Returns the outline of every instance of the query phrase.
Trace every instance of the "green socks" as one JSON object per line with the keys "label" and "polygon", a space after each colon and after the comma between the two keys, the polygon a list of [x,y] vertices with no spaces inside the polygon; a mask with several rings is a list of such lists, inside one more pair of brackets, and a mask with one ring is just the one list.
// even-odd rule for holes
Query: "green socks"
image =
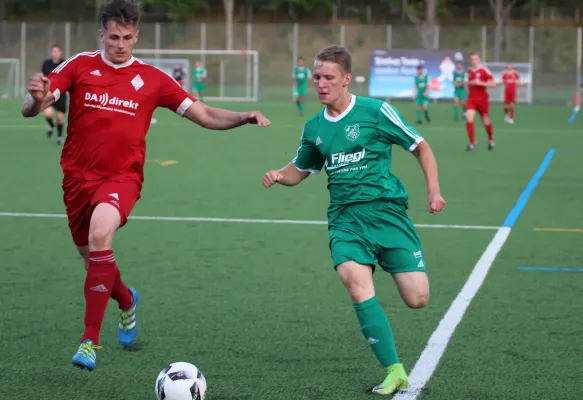
{"label": "green socks", "polygon": [[382,366],[386,367],[395,364],[400,363],[395,344],[392,330],[390,326],[389,321],[375,296],[363,302],[353,304],[360,324],[361,330]]}
{"label": "green socks", "polygon": [[416,111],[417,122],[421,122],[422,120],[422,110],[418,109]]}
{"label": "green socks", "polygon": [[305,103],[301,101],[297,101],[296,103],[298,108],[301,114],[302,113],[303,115],[305,108]]}
{"label": "green socks", "polygon": [[455,104],[453,108],[454,112],[454,119],[456,119],[456,121],[459,117],[459,107],[456,105]]}

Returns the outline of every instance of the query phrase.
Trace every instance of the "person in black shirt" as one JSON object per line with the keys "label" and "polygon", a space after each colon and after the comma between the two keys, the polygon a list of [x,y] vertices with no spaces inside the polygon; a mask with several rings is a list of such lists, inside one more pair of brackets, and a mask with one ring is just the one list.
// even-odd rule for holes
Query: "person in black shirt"
{"label": "person in black shirt", "polygon": [[[62,141],[63,129],[65,114],[67,110],[67,96],[65,92],[52,106],[53,107],[49,107],[44,110],[44,115],[49,127],[47,131],[47,137],[52,137],[53,131],[55,126],[53,120],[53,115],[56,110],[57,130],[57,145],[61,145]],[[44,76],[48,76],[57,66],[63,62],[61,46],[54,44],[51,49],[51,57],[45,60],[42,65],[42,72]]]}
{"label": "person in black shirt", "polygon": [[184,72],[180,64],[176,64],[174,68],[172,73],[173,77],[180,85],[181,86],[183,86],[184,78]]}

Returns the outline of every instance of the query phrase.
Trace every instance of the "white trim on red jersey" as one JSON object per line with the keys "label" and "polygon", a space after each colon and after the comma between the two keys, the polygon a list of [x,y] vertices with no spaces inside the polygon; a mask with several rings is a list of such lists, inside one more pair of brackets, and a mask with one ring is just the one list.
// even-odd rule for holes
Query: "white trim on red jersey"
{"label": "white trim on red jersey", "polygon": [[99,53],[101,53],[101,57],[103,62],[107,65],[113,68],[118,69],[128,67],[132,65],[136,59],[132,56],[127,62],[119,64],[116,64],[106,59],[105,54],[103,50]]}
{"label": "white trim on red jersey", "polygon": [[51,72],[59,74],[58,73],[72,61],[77,58],[81,56],[95,57],[96,56],[101,52],[98,50],[94,51],[82,52],[71,57],[62,63],[56,68]]}

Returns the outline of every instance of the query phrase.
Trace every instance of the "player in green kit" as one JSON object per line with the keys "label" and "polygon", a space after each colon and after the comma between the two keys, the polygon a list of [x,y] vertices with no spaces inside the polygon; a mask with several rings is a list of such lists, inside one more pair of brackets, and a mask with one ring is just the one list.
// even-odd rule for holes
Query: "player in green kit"
{"label": "player in green kit", "polygon": [[305,62],[303,57],[299,57],[297,61],[297,65],[294,69],[292,76],[294,83],[294,98],[297,106],[302,117],[305,109],[305,104],[306,98],[309,92],[309,81],[312,77],[310,69],[305,66]]}
{"label": "player in green kit", "polygon": [[430,147],[413,127],[409,125],[395,108],[380,100],[352,95],[348,89],[352,79],[350,54],[344,47],[333,46],[322,49],[316,56],[314,68],[314,80],[319,100],[326,107],[305,123],[297,155],[290,164],[280,169],[267,172],[263,177],[263,185],[268,188],[276,183],[286,186],[295,186],[312,174],[318,174],[323,167],[327,171],[330,199],[328,210],[329,244],[333,265],[350,296],[364,337],[385,370],[386,379],[371,391],[380,395],[389,395],[408,387],[408,376],[398,356],[390,323],[376,297],[372,276],[377,264],[393,277],[403,301],[411,308],[422,308],[427,304],[429,297],[429,282],[425,272],[426,262],[418,234],[407,213],[408,195],[402,182],[391,172],[392,146],[397,145],[412,153],[417,159],[426,177],[428,198],[427,205],[429,212],[435,214],[445,208],[445,202],[440,193],[436,160]]}
{"label": "player in green kit", "polygon": [[428,123],[430,122],[429,111],[428,113],[429,97],[429,79],[428,75],[424,71],[422,64],[417,67],[417,74],[415,77],[415,85],[414,87],[415,97],[414,101],[416,106],[416,115],[418,124],[422,124],[422,114],[424,113],[425,118]]}
{"label": "player in green kit", "polygon": [[207,77],[207,71],[205,67],[203,67],[201,61],[197,60],[195,64],[195,69],[192,70],[193,84],[193,95],[199,99],[199,100],[203,101],[203,94],[205,90],[205,80]]}
{"label": "player in green kit", "polygon": [[465,116],[465,104],[467,97],[467,74],[463,62],[457,62],[456,69],[453,73],[454,93],[454,120],[458,120],[460,116],[459,112],[461,107],[463,109],[463,113]]}

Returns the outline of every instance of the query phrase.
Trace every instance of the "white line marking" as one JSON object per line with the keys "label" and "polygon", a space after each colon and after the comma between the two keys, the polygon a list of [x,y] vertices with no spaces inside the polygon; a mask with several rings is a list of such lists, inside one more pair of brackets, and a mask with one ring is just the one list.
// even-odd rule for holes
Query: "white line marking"
{"label": "white line marking", "polygon": [[483,283],[497,255],[505,243],[511,231],[510,227],[500,227],[492,240],[478,261],[465,284],[453,302],[436,329],[431,336],[426,346],[410,374],[409,379],[409,388],[407,392],[399,392],[392,400],[414,400],[418,398],[423,388],[429,380],[434,372],[455,330],[467,309]]}
{"label": "white line marking", "polygon": [[[266,219],[220,218],[186,217],[144,216],[130,216],[129,219],[135,220],[158,221],[202,222],[246,223],[284,224],[315,225],[327,225],[327,221],[307,220]],[[416,224],[415,226],[419,228],[465,229],[468,230],[497,230],[501,227],[492,226],[470,225],[456,225],[434,224]],[[0,217],[17,217],[40,218],[66,218],[66,214],[36,213],[26,213],[0,212]]]}

